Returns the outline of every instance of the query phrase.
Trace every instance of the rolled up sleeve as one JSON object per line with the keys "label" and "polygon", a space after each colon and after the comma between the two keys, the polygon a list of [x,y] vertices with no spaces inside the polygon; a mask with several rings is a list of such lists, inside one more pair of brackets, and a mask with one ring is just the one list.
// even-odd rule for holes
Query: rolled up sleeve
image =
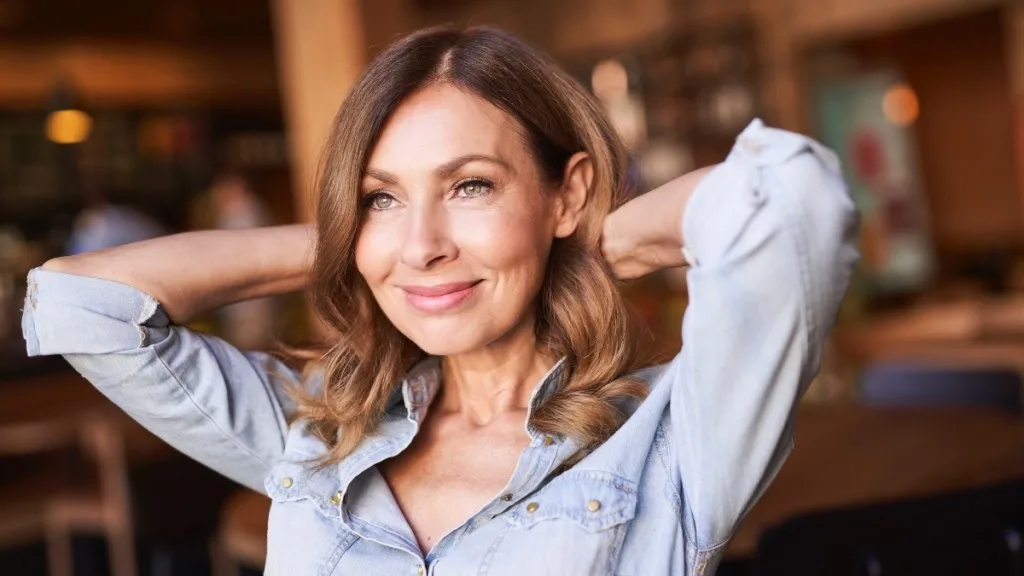
{"label": "rolled up sleeve", "polygon": [[242,352],[222,340],[171,324],[159,303],[152,297],[129,286],[106,280],[37,269],[30,271],[22,325],[29,355],[62,355],[84,377],[135,420],[180,451],[241,484],[263,492],[263,479],[273,462],[283,451],[287,428],[286,413],[290,406],[280,382],[298,375],[269,354]]}
{"label": "rolled up sleeve", "polygon": [[842,179],[838,160],[830,150],[803,136],[766,127],[756,120],[740,137],[728,159],[705,177],[691,198],[684,217],[685,254],[691,266],[687,274],[690,303],[683,322],[683,348],[665,373],[672,387],[670,409],[673,437],[689,528],[699,550],[717,549],[729,540],[738,523],[773,478],[792,447],[792,420],[796,403],[817,372],[824,340],[833,323],[858,256],[856,248],[857,214]]}

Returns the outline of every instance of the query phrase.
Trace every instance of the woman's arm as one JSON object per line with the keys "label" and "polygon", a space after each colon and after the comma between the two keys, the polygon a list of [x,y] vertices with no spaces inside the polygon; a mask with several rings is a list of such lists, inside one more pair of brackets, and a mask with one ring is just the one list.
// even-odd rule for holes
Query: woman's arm
{"label": "woman's arm", "polygon": [[[683,323],[683,349],[669,365],[657,386],[672,386],[668,426],[682,497],[686,531],[702,554],[713,556],[731,536],[737,524],[774,477],[792,445],[792,417],[797,401],[818,370],[823,340],[833,323],[856,260],[856,213],[841,177],[836,157],[821,145],[799,135],[768,128],[755,121],[743,134],[727,160],[708,172],[686,176],[626,205],[609,222],[609,230],[635,239],[609,241],[653,254],[636,256],[612,254],[613,267],[628,277],[651,269],[659,262],[681,263],[680,256],[670,257],[671,248],[686,254],[689,304]],[[669,211],[679,220],[670,223]]]}
{"label": "woman's arm", "polygon": [[683,219],[688,202],[696,187],[714,167],[706,167],[684,175],[623,205],[605,219],[601,248],[604,257],[619,278],[628,280],[638,278],[658,270],[685,265],[683,234]]}
{"label": "woman's arm", "polygon": [[130,286],[155,298],[173,322],[183,323],[202,313],[234,302],[300,290],[305,286],[312,257],[313,228],[307,224],[286,226],[235,230],[190,232],[158,238],[100,251],[50,260],[41,267],[46,270],[115,281]]}
{"label": "woman's arm", "polygon": [[225,303],[302,288],[309,262],[309,227],[296,226],[238,231],[188,233],[79,256],[53,260],[30,273],[22,325],[29,355],[60,354],[97,388],[142,425],[184,453],[252,489],[263,491],[263,480],[275,460],[283,453],[290,401],[280,385],[280,378],[297,379],[297,375],[275,358],[262,352],[243,352],[220,339],[175,325],[194,315]]}

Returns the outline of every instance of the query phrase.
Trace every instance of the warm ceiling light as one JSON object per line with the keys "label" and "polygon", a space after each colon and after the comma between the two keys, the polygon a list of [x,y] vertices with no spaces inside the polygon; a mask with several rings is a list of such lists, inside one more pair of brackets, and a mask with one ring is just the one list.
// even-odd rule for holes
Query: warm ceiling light
{"label": "warm ceiling light", "polygon": [[914,123],[919,116],[919,101],[915,92],[907,83],[898,83],[891,86],[885,91],[882,101],[882,110],[885,117],[896,126],[905,127]]}
{"label": "warm ceiling light", "polygon": [[68,109],[53,111],[46,120],[46,135],[49,140],[58,144],[77,144],[83,142],[89,137],[92,127],[93,119],[83,111]]}

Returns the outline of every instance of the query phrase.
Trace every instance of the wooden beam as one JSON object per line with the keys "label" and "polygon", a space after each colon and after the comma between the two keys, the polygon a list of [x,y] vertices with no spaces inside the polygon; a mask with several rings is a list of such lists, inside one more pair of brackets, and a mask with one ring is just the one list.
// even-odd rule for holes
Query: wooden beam
{"label": "wooden beam", "polygon": [[40,108],[48,104],[55,82],[61,78],[69,80],[84,104],[99,107],[196,106],[230,106],[234,109],[274,109],[279,104],[272,51],[268,48],[242,46],[211,49],[146,42],[83,40],[61,43],[0,42],[0,105],[6,108]]}
{"label": "wooden beam", "polygon": [[272,7],[281,86],[291,159],[296,212],[301,220],[309,221],[313,214],[313,184],[322,147],[337,109],[366,63],[366,46],[359,0],[273,0]]}

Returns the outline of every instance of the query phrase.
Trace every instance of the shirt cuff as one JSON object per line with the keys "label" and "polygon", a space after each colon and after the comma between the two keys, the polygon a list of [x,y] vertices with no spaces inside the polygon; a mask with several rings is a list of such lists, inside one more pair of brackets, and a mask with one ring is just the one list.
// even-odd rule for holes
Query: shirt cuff
{"label": "shirt cuff", "polygon": [[145,328],[167,326],[167,319],[154,298],[130,286],[113,281],[52,271],[36,268],[29,273],[27,290],[22,319],[22,328],[29,356],[60,354],[99,354],[120,352],[135,349],[147,344],[149,332]]}

